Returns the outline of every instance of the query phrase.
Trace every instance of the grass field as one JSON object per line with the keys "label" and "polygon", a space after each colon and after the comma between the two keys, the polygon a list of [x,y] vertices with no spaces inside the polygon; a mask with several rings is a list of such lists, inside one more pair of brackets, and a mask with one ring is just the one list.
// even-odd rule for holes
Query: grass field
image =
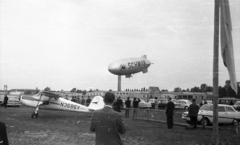
{"label": "grass field", "polygon": [[[0,121],[6,123],[8,132],[8,137],[10,145],[93,145],[94,143],[95,134],[90,132],[89,129],[90,124],[91,114],[89,114],[70,112],[53,111],[45,110],[39,110],[39,119],[32,119],[30,116],[35,109],[22,106],[18,108],[19,107],[10,107],[5,109],[0,105]],[[196,130],[187,130],[183,127],[175,125],[173,129],[169,130],[165,123],[159,123],[147,121],[136,120],[128,119],[124,118],[125,123],[127,128],[127,132],[121,136],[123,141],[125,145],[181,145],[196,144],[200,145],[205,144],[211,144],[212,138],[212,130],[204,130],[199,128]],[[222,130],[219,130],[220,142],[227,144],[240,144],[240,135],[236,134],[233,129],[226,129]],[[174,121],[182,120],[179,116],[181,115],[174,115],[179,118],[174,118]]]}

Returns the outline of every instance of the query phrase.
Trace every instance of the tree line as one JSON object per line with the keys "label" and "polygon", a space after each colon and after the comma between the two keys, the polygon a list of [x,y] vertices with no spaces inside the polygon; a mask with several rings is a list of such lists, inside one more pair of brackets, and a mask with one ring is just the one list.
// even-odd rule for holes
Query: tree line
{"label": "tree line", "polygon": [[[226,80],[224,86],[220,86],[218,87],[219,95],[220,98],[225,97],[231,97],[240,98],[240,91],[239,82],[237,86],[238,86],[238,93],[236,94],[234,90],[232,88],[230,84],[230,80]],[[213,87],[211,86],[206,85],[208,84],[201,84],[200,87],[194,86],[196,87],[190,88],[192,89],[181,90],[181,88],[177,87],[178,88],[174,88],[174,92],[204,92],[202,93],[209,92],[213,92]]]}
{"label": "tree line", "polygon": [[[219,91],[219,97],[233,97],[240,98],[240,91],[239,82],[238,85],[238,90],[239,90],[237,94],[235,92],[231,87],[230,82],[230,80],[226,80],[224,86],[220,86],[218,87]],[[184,89],[182,89],[179,87],[174,88],[173,92],[203,92],[201,93],[209,92],[213,92],[213,87],[206,84],[201,84],[198,88],[198,86],[193,87],[189,89],[190,88]],[[74,88],[70,90],[70,92],[75,93],[82,93],[84,96],[87,92],[86,90],[82,90],[75,88]],[[124,90],[128,92],[135,91],[147,91],[149,90],[144,87],[140,89],[130,89],[128,88]],[[50,87],[47,87],[43,90],[46,91],[51,91]],[[92,90],[91,88],[88,92],[99,91],[98,89]],[[166,89],[163,89],[160,91],[165,92],[170,92]],[[111,89],[108,91],[112,91]]]}

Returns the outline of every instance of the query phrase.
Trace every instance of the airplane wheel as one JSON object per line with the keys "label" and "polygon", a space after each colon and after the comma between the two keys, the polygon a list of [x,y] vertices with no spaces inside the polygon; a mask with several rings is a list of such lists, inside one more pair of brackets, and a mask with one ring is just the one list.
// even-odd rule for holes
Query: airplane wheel
{"label": "airplane wheel", "polygon": [[34,112],[31,117],[36,119],[37,117],[38,119],[38,113],[36,113]]}

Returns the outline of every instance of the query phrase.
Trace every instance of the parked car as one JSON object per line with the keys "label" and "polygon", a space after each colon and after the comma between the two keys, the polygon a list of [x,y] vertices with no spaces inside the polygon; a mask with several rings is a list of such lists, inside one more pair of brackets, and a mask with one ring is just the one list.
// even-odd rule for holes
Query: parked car
{"label": "parked car", "polygon": [[[168,99],[159,99],[158,109],[161,109],[166,108],[167,102],[168,104]],[[171,99],[171,101],[175,104],[177,100],[175,99]]]}
{"label": "parked car", "polygon": [[[8,101],[7,106],[15,106],[19,107],[21,105],[19,97],[20,99],[20,96],[18,95],[7,95],[8,97]],[[3,101],[5,96],[4,95],[0,95],[0,104],[3,104]]]}
{"label": "parked car", "polygon": [[219,98],[218,103],[221,104],[233,105],[238,101],[240,101],[240,99],[238,99],[231,97],[227,97],[223,98]]}
{"label": "parked car", "polygon": [[182,99],[180,99],[176,101],[175,104],[175,108],[183,109],[188,110],[188,109],[190,105],[191,103],[192,105],[192,102],[188,100]]}
{"label": "parked car", "polygon": [[206,100],[207,104],[213,104],[212,100]]}
{"label": "parked car", "polygon": [[[238,125],[238,119],[240,119],[240,112],[236,111],[233,107],[229,105],[219,104],[218,107],[218,122],[224,124],[231,124]],[[204,104],[199,110],[197,120],[199,124],[205,123],[203,124],[205,125],[211,125],[213,122],[213,105],[211,104]],[[190,117],[188,115],[188,111],[187,111],[183,113],[182,114],[182,119],[183,119],[188,123],[190,123]],[[202,118],[202,115],[207,115],[203,117],[205,118]],[[221,118],[222,117],[224,118]],[[237,119],[234,119],[235,118]]]}
{"label": "parked car", "polygon": [[141,100],[138,105],[140,107],[138,108],[145,109],[150,109],[152,106],[150,101],[148,102],[147,102],[143,100]]}
{"label": "parked car", "polygon": [[240,111],[240,101],[238,101],[232,106],[238,111]]}

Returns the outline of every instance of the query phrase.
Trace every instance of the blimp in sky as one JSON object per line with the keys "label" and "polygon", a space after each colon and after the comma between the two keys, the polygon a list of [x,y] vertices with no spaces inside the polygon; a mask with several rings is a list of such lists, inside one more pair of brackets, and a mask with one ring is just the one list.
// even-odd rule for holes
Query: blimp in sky
{"label": "blimp in sky", "polygon": [[118,91],[121,91],[121,76],[124,75],[125,75],[126,78],[128,78],[132,77],[133,74],[141,72],[146,73],[148,72],[148,68],[152,63],[148,60],[146,55],[143,55],[143,56],[135,58],[129,58],[118,60],[116,61],[111,63],[108,67],[109,72],[111,72],[113,74],[118,75]]}

